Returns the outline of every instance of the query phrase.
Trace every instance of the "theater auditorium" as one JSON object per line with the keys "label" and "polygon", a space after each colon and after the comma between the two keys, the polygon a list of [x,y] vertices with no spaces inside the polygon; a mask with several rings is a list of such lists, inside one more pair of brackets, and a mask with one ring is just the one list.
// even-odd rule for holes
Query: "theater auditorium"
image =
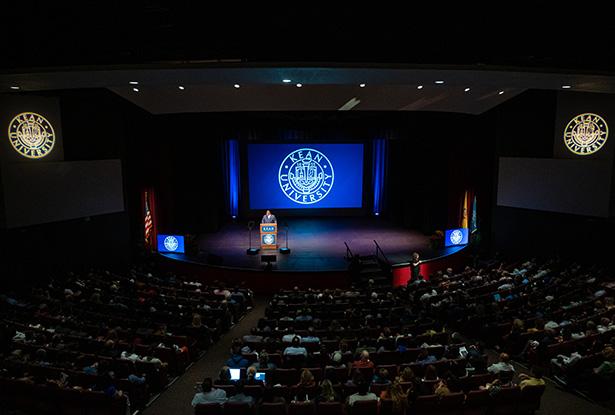
{"label": "theater auditorium", "polygon": [[147,0],[139,2],[84,2],[78,6],[28,1],[6,7],[0,76],[0,414],[135,415],[439,415],[609,414],[615,412],[615,263],[613,253],[615,227],[615,80],[611,23],[594,17],[573,22],[530,10],[490,15],[469,10],[450,13],[368,8],[343,13],[295,5],[265,13],[264,8],[242,7],[222,13],[196,2]]}

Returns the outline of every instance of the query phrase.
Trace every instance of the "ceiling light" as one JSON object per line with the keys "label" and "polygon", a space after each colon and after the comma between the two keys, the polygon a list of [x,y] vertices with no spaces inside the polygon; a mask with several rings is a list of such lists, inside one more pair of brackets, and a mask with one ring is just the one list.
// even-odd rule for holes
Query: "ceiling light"
{"label": "ceiling light", "polygon": [[14,90],[18,90],[21,88],[18,86],[11,86],[10,89]]}
{"label": "ceiling light", "polygon": [[359,86],[362,88],[363,88],[367,85],[365,83],[361,83]]}
{"label": "ceiling light", "polygon": [[469,92],[470,90],[470,88],[468,87],[464,89],[464,92]]}
{"label": "ceiling light", "polygon": [[301,83],[297,83],[296,86],[296,87],[301,88],[303,85]]}
{"label": "ceiling light", "polygon": [[238,89],[239,87],[240,89],[240,85],[238,84],[234,84],[234,88]]}
{"label": "ceiling light", "polygon": [[418,84],[417,89],[419,89],[419,90],[423,88],[423,85],[419,85]]}
{"label": "ceiling light", "polygon": [[185,87],[180,85],[180,86],[177,87],[181,90],[185,90]]}
{"label": "ceiling light", "polygon": [[129,81],[129,84],[133,85],[137,85],[140,83],[137,81]]}
{"label": "ceiling light", "polygon": [[283,79],[282,82],[285,83],[290,83],[293,82],[289,79]]}
{"label": "ceiling light", "polygon": [[139,92],[139,89],[135,87],[134,89],[133,87],[133,91],[135,92]]}
{"label": "ceiling light", "polygon": [[436,80],[435,83],[438,84],[444,84],[444,81],[442,80]]}
{"label": "ceiling light", "polygon": [[571,85],[564,85],[563,84],[562,89],[570,89],[571,87]]}
{"label": "ceiling light", "polygon": [[504,91],[502,90],[497,93],[500,95],[504,94]]}

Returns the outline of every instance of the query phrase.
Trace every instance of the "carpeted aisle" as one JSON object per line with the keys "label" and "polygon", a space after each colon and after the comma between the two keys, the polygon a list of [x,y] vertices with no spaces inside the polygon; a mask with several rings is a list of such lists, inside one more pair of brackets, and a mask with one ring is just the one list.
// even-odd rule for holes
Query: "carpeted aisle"
{"label": "carpeted aisle", "polygon": [[249,333],[251,328],[256,327],[259,319],[264,316],[267,299],[263,297],[256,297],[253,309],[227,333],[222,336],[219,341],[210,348],[202,358],[198,361],[155,401],[143,411],[143,415],[191,415],[195,412],[190,404],[195,392],[194,386],[202,381],[204,377],[217,378],[218,373],[224,362],[229,356],[229,350],[233,339]]}

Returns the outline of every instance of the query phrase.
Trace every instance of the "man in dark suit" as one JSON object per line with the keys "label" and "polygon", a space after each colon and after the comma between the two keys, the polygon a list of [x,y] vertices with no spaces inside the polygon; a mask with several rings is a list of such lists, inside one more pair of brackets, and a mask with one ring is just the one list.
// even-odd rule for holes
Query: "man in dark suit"
{"label": "man in dark suit", "polygon": [[265,214],[262,219],[261,223],[277,223],[276,217],[269,211],[271,210],[267,210]]}

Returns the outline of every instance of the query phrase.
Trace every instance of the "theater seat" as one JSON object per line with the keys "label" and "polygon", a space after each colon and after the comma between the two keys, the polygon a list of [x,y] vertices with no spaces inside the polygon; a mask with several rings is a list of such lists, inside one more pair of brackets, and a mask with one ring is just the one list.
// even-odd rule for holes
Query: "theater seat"
{"label": "theater seat", "polygon": [[258,411],[260,415],[286,415],[286,407],[284,403],[262,403],[259,407],[259,411]]}
{"label": "theater seat", "polygon": [[438,406],[438,414],[457,415],[461,415],[463,411],[463,404],[465,399],[465,395],[461,392],[456,393],[452,393],[448,395],[441,397]]}
{"label": "theater seat", "polygon": [[317,404],[317,415],[343,415],[344,411],[343,404],[340,402],[321,402]]}
{"label": "theater seat", "polygon": [[368,400],[366,401],[356,401],[353,405],[348,407],[348,413],[351,415],[378,415],[378,400]]}
{"label": "theater seat", "polygon": [[510,387],[508,388],[502,388],[492,399],[492,413],[495,415],[510,415],[515,414],[518,402],[520,398],[520,391],[519,387]]}
{"label": "theater seat", "polygon": [[204,404],[199,404],[195,406],[195,410],[194,411],[195,415],[223,415],[223,410],[222,406],[218,403],[202,403]]}
{"label": "theater seat", "polygon": [[233,402],[228,402],[224,404],[224,415],[252,415],[254,412],[254,407],[247,403]]}
{"label": "theater seat", "polygon": [[464,411],[464,415],[482,415],[486,414],[490,403],[490,398],[488,390],[472,390],[467,393],[465,406]]}
{"label": "theater seat", "polygon": [[314,403],[310,401],[306,402],[291,402],[288,406],[288,415],[314,415],[314,409],[315,411]]}
{"label": "theater seat", "polygon": [[517,413],[522,414],[532,414],[536,411],[540,409],[541,398],[545,390],[545,385],[537,385],[535,386],[526,386],[521,390],[520,397],[517,408]]}

